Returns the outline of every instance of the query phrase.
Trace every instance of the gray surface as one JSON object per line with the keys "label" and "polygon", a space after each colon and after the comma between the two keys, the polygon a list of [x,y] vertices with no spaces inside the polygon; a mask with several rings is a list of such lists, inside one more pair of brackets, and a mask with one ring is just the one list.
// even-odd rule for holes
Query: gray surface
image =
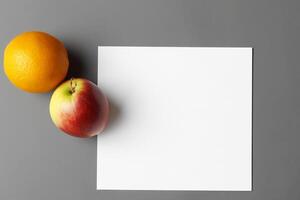
{"label": "gray surface", "polygon": [[194,200],[198,199],[217,200],[265,200],[300,199],[300,167],[300,97],[299,93],[300,75],[299,57],[300,15],[300,3],[295,0],[137,0],[102,0],[94,1],[72,0],[32,0],[28,1],[0,0],[0,44],[1,52],[11,37],[20,32],[33,29],[48,31],[63,40],[71,53],[71,67],[76,68],[73,73],[96,81],[97,63],[97,45],[134,45],[203,46],[254,46],[254,72],[253,183],[254,188],[252,192],[191,192],[129,191],[96,191],[96,139],[80,140],[59,133],[51,122],[48,112],[49,94],[39,95],[26,94],[14,88],[5,77],[1,67],[0,82],[0,199],[11,200],[36,200],[40,199],[47,200],[59,199],[70,200],[95,199],[150,200],[161,199]]}

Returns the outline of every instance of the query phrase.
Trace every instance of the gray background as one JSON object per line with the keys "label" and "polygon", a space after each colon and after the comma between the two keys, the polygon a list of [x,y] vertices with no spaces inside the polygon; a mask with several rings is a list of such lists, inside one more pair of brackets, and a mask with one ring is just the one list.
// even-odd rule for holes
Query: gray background
{"label": "gray background", "polygon": [[96,83],[97,77],[97,45],[204,46],[254,46],[253,148],[253,192],[226,192],[138,191],[96,191],[96,138],[84,140],[69,137],[59,132],[51,122],[48,112],[48,107],[50,94],[29,94],[19,91],[10,84],[5,76],[1,67],[0,78],[0,199],[11,200],[36,200],[40,199],[47,200],[59,199],[70,200],[94,199],[131,200],[139,199],[148,200],[162,199],[193,200],[199,199],[220,200],[267,200],[300,199],[300,169],[300,102],[299,87],[300,83],[299,50],[300,22],[299,1],[295,0],[106,0],[91,1],[75,0],[0,0],[0,42],[1,54],[8,41],[18,33],[30,30],[42,30],[52,33],[63,41],[69,50],[73,75],[88,78]]}

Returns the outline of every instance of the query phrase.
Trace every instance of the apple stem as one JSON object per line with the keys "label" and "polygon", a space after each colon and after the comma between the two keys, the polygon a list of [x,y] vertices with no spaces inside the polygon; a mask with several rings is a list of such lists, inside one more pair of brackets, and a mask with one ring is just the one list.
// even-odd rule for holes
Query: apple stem
{"label": "apple stem", "polygon": [[75,82],[73,76],[70,80],[71,93],[72,95],[75,91],[75,89],[77,85],[76,80]]}

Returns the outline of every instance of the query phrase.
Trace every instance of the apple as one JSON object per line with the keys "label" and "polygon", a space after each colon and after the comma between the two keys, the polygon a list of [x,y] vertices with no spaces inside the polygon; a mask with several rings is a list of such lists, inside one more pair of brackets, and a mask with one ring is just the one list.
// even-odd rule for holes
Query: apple
{"label": "apple", "polygon": [[91,137],[96,135],[102,132],[106,126],[108,122],[109,114],[109,105],[108,101],[106,97],[99,88],[95,84],[88,80],[79,78],[73,79],[63,82],[54,92],[51,98],[49,107],[51,119],[58,128],[64,132],[72,136],[83,138]]}

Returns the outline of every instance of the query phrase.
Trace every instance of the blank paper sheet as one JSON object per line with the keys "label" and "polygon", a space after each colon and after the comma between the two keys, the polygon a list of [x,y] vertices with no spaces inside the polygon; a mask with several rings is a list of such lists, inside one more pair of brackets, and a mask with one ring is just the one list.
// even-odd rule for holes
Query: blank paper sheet
{"label": "blank paper sheet", "polygon": [[111,116],[110,123],[106,130],[98,136],[97,161],[97,189],[102,190],[195,190],[250,191],[252,186],[252,48],[233,48],[163,47],[124,47],[100,46],[98,50],[98,85],[106,93],[111,105]]}

